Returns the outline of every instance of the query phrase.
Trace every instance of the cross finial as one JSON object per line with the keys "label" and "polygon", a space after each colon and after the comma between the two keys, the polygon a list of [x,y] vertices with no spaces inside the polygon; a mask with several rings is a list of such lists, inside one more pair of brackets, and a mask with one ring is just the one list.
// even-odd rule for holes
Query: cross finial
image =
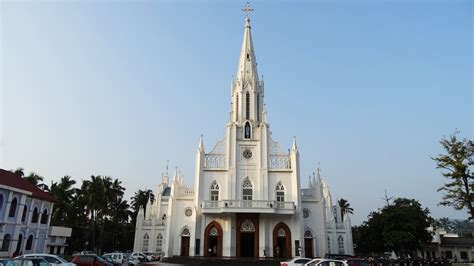
{"label": "cross finial", "polygon": [[254,10],[250,5],[248,1],[244,7],[243,9],[242,7],[242,11],[245,12],[247,17],[249,16],[250,12],[253,12]]}

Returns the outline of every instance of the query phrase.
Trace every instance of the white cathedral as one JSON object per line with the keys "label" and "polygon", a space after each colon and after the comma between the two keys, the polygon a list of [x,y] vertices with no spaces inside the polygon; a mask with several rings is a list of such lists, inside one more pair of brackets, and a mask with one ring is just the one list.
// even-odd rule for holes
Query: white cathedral
{"label": "white cathedral", "polygon": [[150,198],[145,208],[141,207],[137,216],[134,244],[134,252],[158,253],[165,257],[174,256],[273,257],[321,257],[327,254],[353,254],[353,247],[350,218],[348,214],[341,214],[341,209],[333,203],[326,180],[321,178],[319,168],[309,179],[308,188],[301,188],[299,152],[295,139],[289,152],[282,151],[279,144],[271,138],[264,102],[264,81],[258,77],[256,58],[252,41],[250,19],[246,17],[245,26],[236,79],[232,81],[231,109],[224,139],[217,142],[211,151],[207,152],[201,139],[196,153],[195,180],[194,188],[183,184],[182,177],[176,168],[171,184],[169,182],[168,169],[163,173],[162,180],[154,192],[155,198],[153,202]]}

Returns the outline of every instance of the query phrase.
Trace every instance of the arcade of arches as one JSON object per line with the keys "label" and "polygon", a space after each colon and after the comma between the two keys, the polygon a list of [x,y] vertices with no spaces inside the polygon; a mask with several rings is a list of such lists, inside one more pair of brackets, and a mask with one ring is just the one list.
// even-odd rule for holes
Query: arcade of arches
{"label": "arcade of arches", "polygon": [[[258,246],[259,246],[258,233],[259,232],[258,225],[259,220],[257,215],[237,215],[237,250],[236,257],[258,257],[259,253]],[[211,256],[222,257],[223,232],[221,225],[216,221],[211,221],[206,227],[204,233],[204,256]],[[273,257],[284,258],[292,256],[291,237],[291,231],[285,223],[281,222],[273,228]]]}

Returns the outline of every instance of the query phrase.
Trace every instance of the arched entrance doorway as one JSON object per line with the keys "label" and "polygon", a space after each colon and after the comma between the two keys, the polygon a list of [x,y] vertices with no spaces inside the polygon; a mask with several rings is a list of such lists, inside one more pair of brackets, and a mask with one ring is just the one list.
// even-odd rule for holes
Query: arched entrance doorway
{"label": "arched entrance doorway", "polygon": [[310,230],[306,230],[304,235],[305,253],[305,257],[309,258],[313,258],[314,257],[313,252],[313,236],[311,231]]}
{"label": "arched entrance doorway", "polygon": [[236,255],[239,257],[259,257],[259,238],[258,240],[259,232],[259,218],[258,214],[236,214],[237,227],[236,238],[236,243],[237,251]]}
{"label": "arched entrance doorway", "polygon": [[273,231],[273,252],[274,257],[281,258],[290,257],[292,256],[291,249],[291,232],[289,228],[285,223],[281,222],[275,226],[275,227]]}
{"label": "arched entrance doorway", "polygon": [[223,231],[219,223],[215,221],[214,221],[210,223],[209,223],[205,230],[204,235],[205,242],[204,243],[204,255],[207,256],[214,256],[221,257],[222,255],[222,245]]}
{"label": "arched entrance doorway", "polygon": [[181,250],[180,255],[183,256],[189,256],[190,237],[190,232],[188,228],[184,228],[181,234]]}

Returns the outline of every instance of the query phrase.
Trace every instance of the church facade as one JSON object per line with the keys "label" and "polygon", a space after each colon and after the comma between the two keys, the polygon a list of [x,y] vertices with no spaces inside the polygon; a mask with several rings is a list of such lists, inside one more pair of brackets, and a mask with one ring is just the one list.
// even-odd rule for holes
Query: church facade
{"label": "church facade", "polygon": [[320,177],[320,168],[309,179],[309,185],[302,189],[298,147],[295,139],[289,151],[282,150],[278,142],[272,140],[264,104],[264,81],[258,75],[256,59],[251,32],[250,19],[246,16],[244,33],[237,74],[231,85],[231,109],[223,140],[217,142],[213,148],[207,152],[201,137],[196,154],[194,188],[183,184],[181,173],[176,169],[170,182],[167,169],[163,174],[161,182],[154,192],[155,198],[148,201],[147,205],[140,208],[136,222],[134,245],[134,251],[157,253],[167,257],[177,255],[188,256],[269,257],[320,257],[326,254],[353,254],[353,249],[350,218],[348,214],[342,214],[339,206],[334,205],[326,180]]}

